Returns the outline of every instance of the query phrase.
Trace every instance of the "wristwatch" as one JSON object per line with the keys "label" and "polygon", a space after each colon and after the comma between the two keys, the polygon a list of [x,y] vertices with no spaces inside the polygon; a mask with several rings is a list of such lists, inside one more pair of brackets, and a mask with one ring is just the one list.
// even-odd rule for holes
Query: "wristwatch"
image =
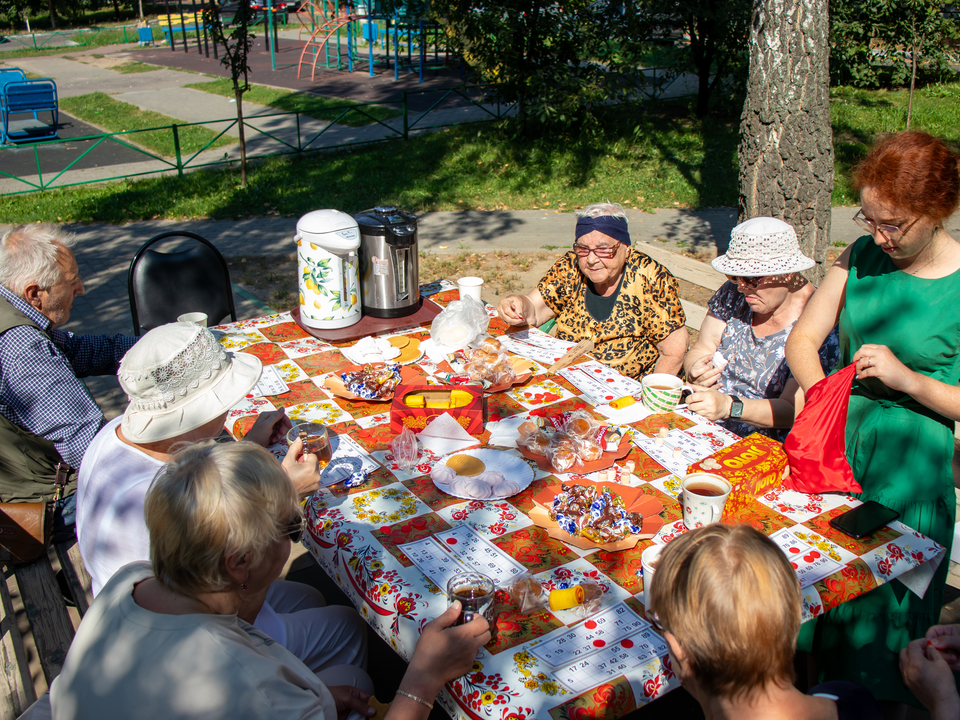
{"label": "wristwatch", "polygon": [[744,406],[742,400],[736,396],[732,396],[732,402],[729,415],[729,418],[734,419],[738,419],[742,418]]}

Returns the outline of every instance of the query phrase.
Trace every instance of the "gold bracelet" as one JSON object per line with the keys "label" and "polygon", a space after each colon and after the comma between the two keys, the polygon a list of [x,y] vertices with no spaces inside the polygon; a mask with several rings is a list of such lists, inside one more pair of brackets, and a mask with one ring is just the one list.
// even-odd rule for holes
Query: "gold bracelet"
{"label": "gold bracelet", "polygon": [[404,696],[413,700],[425,706],[432,711],[434,706],[433,704],[422,698],[410,693],[406,692],[402,690],[398,689],[396,694]]}

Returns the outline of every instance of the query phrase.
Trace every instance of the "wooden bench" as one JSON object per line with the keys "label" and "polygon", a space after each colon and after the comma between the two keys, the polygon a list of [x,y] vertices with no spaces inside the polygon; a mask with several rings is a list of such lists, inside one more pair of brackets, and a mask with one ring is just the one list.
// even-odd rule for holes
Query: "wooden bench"
{"label": "wooden bench", "polygon": [[[56,546],[34,563],[16,568],[5,568],[0,586],[0,692],[0,720],[13,720],[21,716],[37,698],[22,637],[19,631],[8,584],[15,580],[30,626],[41,668],[48,686],[60,673],[75,631],[54,571],[51,556],[58,560],[81,617],[88,611],[90,600],[90,578],[83,564],[75,541]],[[49,703],[43,698],[25,717],[49,717]]]}

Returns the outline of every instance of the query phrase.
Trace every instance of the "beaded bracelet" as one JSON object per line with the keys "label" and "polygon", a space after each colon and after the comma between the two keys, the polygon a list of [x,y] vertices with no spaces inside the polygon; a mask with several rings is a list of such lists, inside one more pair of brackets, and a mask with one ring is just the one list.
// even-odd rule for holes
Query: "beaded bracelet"
{"label": "beaded bracelet", "polygon": [[433,704],[422,698],[407,692],[398,689],[397,692],[398,695],[402,695],[415,701],[425,706],[432,711],[434,706]]}

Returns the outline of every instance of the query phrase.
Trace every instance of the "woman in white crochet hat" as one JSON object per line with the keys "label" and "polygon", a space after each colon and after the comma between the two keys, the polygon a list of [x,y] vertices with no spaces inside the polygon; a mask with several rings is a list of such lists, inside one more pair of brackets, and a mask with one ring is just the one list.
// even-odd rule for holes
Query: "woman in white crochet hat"
{"label": "woman in white crochet hat", "polygon": [[[687,400],[690,409],[742,436],[759,431],[782,442],[793,422],[799,389],[785,361],[785,345],[789,334],[816,289],[799,274],[814,265],[814,261],[801,253],[795,230],[782,220],[758,216],[733,228],[728,252],[712,261],[713,267],[729,279],[712,297],[697,340],[684,359],[685,372],[697,389]],[[835,331],[827,337],[820,349],[820,360],[826,372],[832,369],[839,357],[837,336]]]}

